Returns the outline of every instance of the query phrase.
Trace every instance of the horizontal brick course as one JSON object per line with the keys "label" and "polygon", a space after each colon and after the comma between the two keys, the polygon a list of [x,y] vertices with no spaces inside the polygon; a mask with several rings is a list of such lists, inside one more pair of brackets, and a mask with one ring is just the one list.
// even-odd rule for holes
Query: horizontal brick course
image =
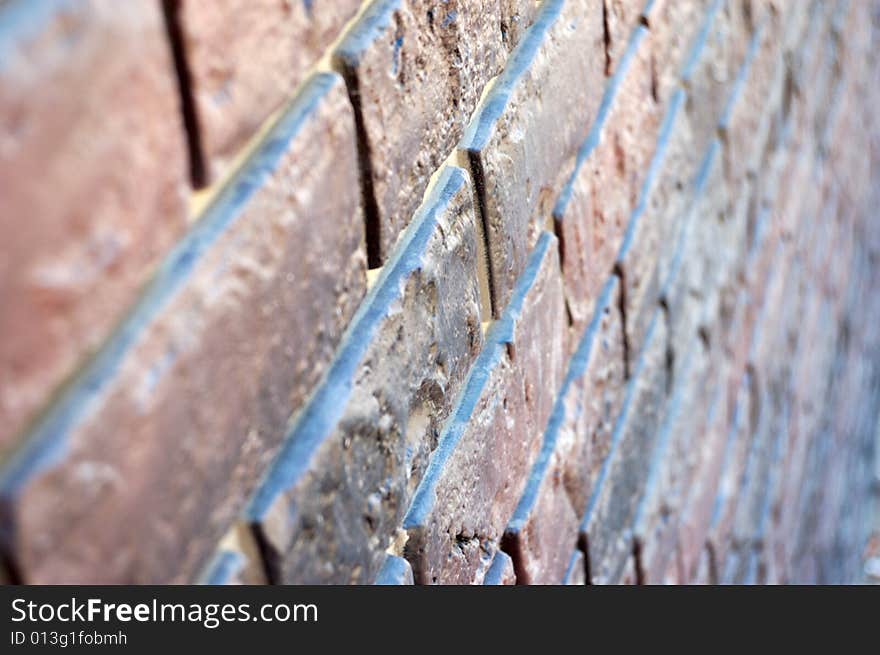
{"label": "horizontal brick course", "polygon": [[513,555],[523,584],[554,584],[562,580],[569,563],[571,545],[576,541],[579,521],[594,483],[610,448],[612,423],[621,406],[623,373],[622,325],[619,314],[619,285],[613,277],[600,298],[595,319],[586,331],[570,364],[545,433],[542,446],[520,501],[505,531],[504,545]]}
{"label": "horizontal brick course", "polygon": [[651,451],[656,438],[656,428],[663,413],[667,386],[665,315],[658,309],[648,328],[641,353],[628,383],[622,410],[614,428],[611,447],[592,492],[580,529],[587,546],[586,552],[589,559],[590,582],[594,584],[611,584],[621,582],[626,576],[627,561],[633,553],[632,526],[640,489],[644,487],[649,467],[647,458],[642,455]]}

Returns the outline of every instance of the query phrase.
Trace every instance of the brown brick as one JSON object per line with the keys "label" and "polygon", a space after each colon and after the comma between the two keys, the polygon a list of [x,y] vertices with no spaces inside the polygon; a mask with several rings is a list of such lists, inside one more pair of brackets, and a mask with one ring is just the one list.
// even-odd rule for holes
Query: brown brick
{"label": "brown brick", "polygon": [[700,561],[712,517],[712,513],[718,489],[718,483],[724,461],[724,456],[728,449],[727,443],[730,438],[726,402],[726,380],[729,369],[725,366],[720,373],[716,373],[718,382],[715,387],[707,412],[706,428],[698,442],[693,472],[684,504],[679,513],[679,533],[678,540],[685,579],[689,579],[697,568],[703,565]]}
{"label": "brown brick", "polygon": [[502,70],[510,50],[535,11],[533,3],[523,3],[517,8],[508,0],[374,0],[333,53],[336,66],[344,72],[360,119],[362,148],[367,159],[369,217],[372,223],[371,247],[377,264],[387,259],[401,231],[409,222],[433,173],[455,147],[487,81]]}
{"label": "brown brick", "polygon": [[505,532],[505,547],[516,560],[522,584],[557,584],[563,579],[577,536],[579,523],[591,489],[610,447],[612,424],[619,411],[622,400],[623,369],[622,327],[618,307],[618,278],[612,277],[599,300],[596,317],[583,336],[572,360],[544,436],[544,442],[523,494]]}
{"label": "brown brick", "polygon": [[724,140],[725,167],[728,185],[733,193],[740,188],[747,173],[754,171],[763,148],[771,124],[770,118],[782,99],[784,72],[781,48],[774,27],[773,14],[760,21],[755,30],[738,81],[735,85],[727,108],[721,122],[722,136]]}
{"label": "brown brick", "polygon": [[625,385],[624,372],[623,327],[619,307],[620,283],[614,275],[607,283],[598,303],[596,315],[584,335],[570,365],[571,387],[563,398],[565,413],[558,445],[563,463],[565,486],[570,502],[580,517],[585,509],[595,482],[610,450],[613,427],[622,405]]}
{"label": "brown brick", "polygon": [[613,584],[623,579],[627,562],[633,552],[634,545],[631,532],[638,501],[644,488],[649,467],[648,460],[644,455],[652,450],[656,440],[658,423],[662,414],[667,389],[666,346],[666,327],[663,312],[658,310],[647,331],[641,354],[628,383],[622,411],[615,425],[611,449],[594,488],[581,527],[581,534],[586,543],[590,575],[594,584]]}
{"label": "brown brick", "polygon": [[693,146],[687,117],[682,108],[684,93],[678,92],[672,99],[660,133],[658,147],[651,164],[652,169],[645,184],[640,203],[630,219],[618,257],[617,268],[622,272],[623,288],[623,299],[630,366],[634,366],[644,339],[645,331],[659,300],[661,287],[660,272],[668,268],[662,260],[672,260],[675,238],[692,201],[692,192],[698,163],[693,156]]}
{"label": "brown brick", "polygon": [[701,31],[718,13],[712,10],[718,0],[707,0],[649,0],[645,14],[646,21],[652,34],[650,56],[654,79],[655,94],[662,104],[666,103],[686,71],[685,67],[688,62],[688,56],[699,44],[698,39]]}
{"label": "brown brick", "polygon": [[487,343],[472,369],[452,416],[448,421],[403,525],[409,536],[406,549],[418,583],[479,583],[525,486],[527,475],[538,453],[549,412],[564,373],[565,321],[555,237],[547,232],[539,240],[506,311],[487,336]]}
{"label": "brown brick", "polygon": [[723,454],[723,461],[707,539],[719,564],[725,560],[729,543],[728,539],[734,517],[743,472],[751,444],[750,438],[754,431],[757,408],[754,375],[745,375],[739,388],[733,415],[732,423]]}
{"label": "brown brick", "polygon": [[639,505],[633,527],[634,536],[638,544],[643,581],[648,584],[661,583],[678,575],[677,549],[679,538],[679,523],[699,455],[698,447],[706,424],[708,405],[704,392],[709,381],[708,354],[700,341],[694,337],[689,353],[679,353],[678,358],[686,360],[674,377],[674,389],[661,424],[656,427],[658,432],[656,449],[643,455],[651,463],[644,494]]}
{"label": "brown brick", "polygon": [[331,3],[226,0],[203,2],[196,0],[176,0],[179,8],[170,10],[176,12],[190,85],[205,170],[206,179],[214,179],[226,172],[250,138],[258,132],[265,121],[290,98],[329,45],[334,41],[361,4],[361,0],[336,0]]}
{"label": "brown brick", "polygon": [[735,0],[727,0],[713,7],[712,15],[707,17],[703,33],[698,36],[698,43],[690,50],[683,74],[688,94],[685,106],[698,152],[702,152],[705,145],[715,137],[718,125],[747,53],[751,28],[745,10],[749,3]]}
{"label": "brown brick", "polygon": [[602,104],[608,108],[600,114],[578,156],[577,168],[553,211],[556,231],[563,241],[563,263],[568,303],[576,329],[583,329],[593,316],[593,305],[614,264],[627,223],[638,202],[649,161],[653,154],[660,122],[660,108],[653,102],[651,89],[652,83],[649,54],[651,36],[644,27],[635,32],[628,51],[618,69],[617,75],[606,88]]}
{"label": "brown brick", "polygon": [[706,154],[694,186],[694,194],[669,242],[670,256],[661,256],[658,266],[659,293],[668,312],[670,343],[676,373],[692,341],[696,339],[699,329],[713,322],[721,299],[721,290],[726,280],[723,270],[728,260],[736,257],[735,241],[730,238],[731,247],[720,252],[715,245],[728,236],[724,232],[726,224],[727,197],[722,171],[719,145],[715,141]]}
{"label": "brown brick", "polygon": [[509,60],[507,66],[481,101],[459,147],[468,153],[480,196],[487,236],[495,315],[500,315],[535,243],[546,224],[557,196],[573,168],[576,151],[586,136],[595,117],[603,87],[601,11],[598,0],[551,0],[544,4],[533,25]]}
{"label": "brown brick", "polygon": [[472,189],[462,168],[446,167],[401,242],[401,249],[388,263],[350,329],[326,377],[290,431],[285,449],[274,463],[247,513],[257,526],[278,581],[288,583],[365,583],[374,578],[424,471],[439,434],[481,344],[479,291],[477,281],[477,231]]}
{"label": "brown brick", "polygon": [[27,582],[177,582],[190,580],[228,528],[280,444],[285,425],[323,372],[365,289],[365,267],[352,118],[341,78],[327,74],[311,78],[298,100],[163,265],[126,322],[37,427],[24,449],[6,464],[2,479],[6,545]]}
{"label": "brown brick", "polygon": [[0,219],[0,295],[3,299],[0,329],[0,452],[6,451],[59,384],[100,344],[124,313],[162,255],[186,227],[186,148],[177,102],[177,88],[158,3],[126,3],[124,7],[102,0],[44,6],[17,0],[0,7],[0,21],[5,25],[0,41],[0,196],[4,207]]}

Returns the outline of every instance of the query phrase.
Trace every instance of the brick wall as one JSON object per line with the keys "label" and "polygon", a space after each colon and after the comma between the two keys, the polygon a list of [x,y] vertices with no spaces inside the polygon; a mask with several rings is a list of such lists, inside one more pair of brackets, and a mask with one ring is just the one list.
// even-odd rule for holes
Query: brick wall
{"label": "brick wall", "polygon": [[7,0],[0,4],[0,483],[1,579],[33,583],[526,583],[857,582],[871,530],[880,422],[880,128],[880,4],[872,0],[351,0],[332,2],[146,0]]}

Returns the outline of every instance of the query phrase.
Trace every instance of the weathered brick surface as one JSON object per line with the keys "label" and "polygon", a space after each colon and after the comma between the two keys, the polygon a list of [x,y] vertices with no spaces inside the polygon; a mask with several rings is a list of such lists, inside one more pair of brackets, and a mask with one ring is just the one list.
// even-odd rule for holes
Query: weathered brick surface
{"label": "weathered brick surface", "polygon": [[648,162],[654,151],[655,135],[660,123],[660,110],[653,105],[651,60],[646,56],[650,35],[643,27],[635,31],[629,47],[619,63],[616,74],[608,84],[596,122],[578,154],[576,168],[553,211],[555,228],[562,241],[563,265],[569,307],[576,327],[586,325],[593,314],[593,305],[604,282],[611,271],[630,215],[637,205]]}
{"label": "weathered brick surface", "polygon": [[619,287],[616,278],[612,278],[601,296],[594,322],[587,329],[570,364],[544,437],[544,441],[522,497],[506,529],[503,543],[515,559],[522,584],[556,584],[563,579],[571,554],[571,544],[576,541],[579,521],[590,492],[610,448],[612,423],[621,406],[623,374],[622,327],[618,311]]}
{"label": "weathered brick surface", "polygon": [[468,155],[478,190],[486,233],[493,296],[497,315],[503,309],[535,243],[547,223],[547,216],[572,166],[577,149],[589,131],[601,98],[602,80],[602,18],[599,0],[550,0],[543,4],[535,22],[511,56],[507,66],[481,101],[459,146]]}
{"label": "weathered brick surface", "polygon": [[707,353],[702,342],[693,343],[690,352],[678,354],[685,362],[674,382],[675,386],[668,403],[663,421],[657,428],[658,435],[655,450],[646,455],[650,467],[642,498],[637,509],[632,530],[637,543],[644,584],[656,584],[665,581],[671,566],[673,570],[678,566],[679,518],[682,514],[699,454],[697,448],[706,423],[708,404],[705,397],[699,392],[707,382]]}
{"label": "weathered brick surface", "polygon": [[644,488],[649,468],[649,460],[645,455],[651,451],[657,436],[656,428],[662,415],[668,381],[665,357],[666,351],[666,327],[664,314],[658,309],[647,331],[643,349],[628,384],[620,415],[615,425],[611,448],[594,487],[580,529],[587,546],[591,582],[595,584],[610,584],[620,582],[625,576],[625,567],[634,547],[631,528],[635,514],[640,490]]}
{"label": "weathered brick surface", "polygon": [[[5,2],[0,15],[0,117],[0,190],[12,203],[0,252],[0,290],[4,294],[0,453],[0,579],[6,582],[625,584],[848,582],[863,581],[876,487],[880,406],[880,233],[874,220],[880,167],[880,5],[874,0],[543,0],[385,0],[327,3],[157,2],[114,11],[94,0],[81,4]],[[192,196],[187,230],[182,190],[187,156],[196,187],[212,174],[215,185]]]}
{"label": "weathered brick surface", "polygon": [[507,0],[452,1],[422,0],[373,0],[333,53],[334,61],[348,81],[350,92],[360,119],[362,153],[367,167],[364,172],[371,216],[376,263],[385,261],[417,206],[432,174],[452,151],[480,97],[484,85],[504,67],[508,54],[535,13],[535,2],[512,3]]}
{"label": "weathered brick surface", "polygon": [[476,275],[477,235],[471,188],[462,170],[452,167],[444,171],[404,237],[399,255],[388,264],[359,312],[321,386],[291,428],[283,451],[269,472],[248,513],[260,533],[279,581],[291,583],[360,582],[372,580],[423,472],[467,372],[482,343]]}
{"label": "weathered brick surface", "polygon": [[215,179],[229,168],[242,148],[259,130],[263,122],[289,99],[347,22],[357,12],[362,0],[336,0],[316,6],[311,2],[279,2],[275,0],[224,0],[206,3],[195,0],[171,0],[170,5],[178,23],[197,124],[206,180]]}
{"label": "weathered brick surface", "polygon": [[525,477],[540,449],[540,436],[549,418],[553,397],[561,384],[564,371],[564,312],[555,237],[547,232],[539,240],[505,313],[490,333],[459,398],[402,526],[409,533],[406,549],[418,583],[465,583],[481,580],[524,487]]}
{"label": "weathered brick surface", "polygon": [[187,220],[185,203],[186,151],[183,127],[179,119],[173,67],[158,3],[127,3],[125,7],[101,0],[78,3],[36,3],[18,0],[0,6],[0,183],[2,244],[0,250],[0,407],[0,453],[9,450],[16,437],[55,390],[107,336],[163,254],[183,232]]}
{"label": "weathered brick surface", "polygon": [[[228,528],[279,446],[288,417],[297,410],[328,364],[345,326],[364,294],[365,266],[353,123],[340,77],[326,74],[312,78],[295,104],[189,234],[165,260],[140,303],[102,351],[40,423],[23,451],[6,463],[3,477],[4,534],[22,577],[28,581],[181,581],[192,575]],[[312,216],[324,216],[317,229]]]}

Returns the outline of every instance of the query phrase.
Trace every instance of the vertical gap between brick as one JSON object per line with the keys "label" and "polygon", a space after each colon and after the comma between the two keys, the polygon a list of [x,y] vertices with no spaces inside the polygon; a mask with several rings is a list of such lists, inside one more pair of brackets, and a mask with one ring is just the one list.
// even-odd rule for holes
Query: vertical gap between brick
{"label": "vertical gap between brick", "polygon": [[512,560],[516,581],[516,585],[529,585],[528,575],[525,570],[522,553],[519,541],[513,536],[506,532],[501,539],[501,550],[507,554]]}
{"label": "vertical gap between brick", "polygon": [[182,29],[179,18],[180,0],[161,0],[167,34],[174,64],[179,93],[179,99],[188,152],[191,184],[194,189],[199,189],[208,185],[208,177],[205,157],[201,140],[201,132],[193,94],[191,74],[187,61]]}
{"label": "vertical gap between brick", "polygon": [[602,7],[603,36],[604,42],[604,48],[605,60],[604,71],[606,76],[610,76],[611,70],[611,50],[612,44],[611,35],[609,27],[608,3],[607,0],[603,0]]}
{"label": "vertical gap between brick", "polygon": [[710,541],[706,541],[705,548],[708,556],[709,578],[709,583],[712,585],[719,585],[719,577],[718,564],[715,551]]}
{"label": "vertical gap between brick", "polygon": [[585,579],[585,585],[592,585],[592,579],[591,575],[588,542],[588,538],[586,534],[581,534],[578,539],[577,548],[582,552],[583,556]]}
{"label": "vertical gap between brick", "polygon": [[10,585],[22,585],[24,582],[20,572],[11,557],[7,552],[3,552],[0,556],[0,574],[5,574],[6,579]]}
{"label": "vertical gap between brick", "polygon": [[352,66],[341,58],[335,58],[332,65],[344,78],[355,121],[362,203],[365,223],[365,240],[368,268],[375,269],[382,267],[381,221],[373,183],[372,156],[370,145],[364,122],[358,77]]}
{"label": "vertical gap between brick", "polygon": [[634,559],[635,579],[635,584],[641,586],[645,584],[645,579],[642,558],[642,545],[640,539],[635,539],[633,543],[633,551],[632,555]]}
{"label": "vertical gap between brick", "polygon": [[[666,371],[666,394],[670,396],[675,383],[674,377],[675,365],[675,350],[673,344],[673,337],[671,329],[667,329],[666,334],[665,359],[664,363]],[[670,324],[670,319],[668,303],[665,297],[661,297],[658,304],[665,317],[665,322],[668,327]]]}
{"label": "vertical gap between brick", "polygon": [[488,303],[492,318],[498,318],[499,310],[495,293],[495,277],[493,269],[489,239],[489,229],[485,198],[485,181],[484,174],[478,152],[468,151],[467,156],[472,179],[475,189],[477,204],[476,209],[479,214],[479,220],[481,227],[484,270],[488,281]]}
{"label": "vertical gap between brick", "polygon": [[268,542],[258,525],[251,523],[248,527],[258,548],[260,559],[267,584],[272,585],[277,585],[282,584],[282,579],[279,553]]}
{"label": "vertical gap between brick", "polygon": [[[562,224],[560,219],[551,216],[549,220],[552,225],[553,232],[557,238],[560,270],[564,272],[565,260],[565,246],[564,231],[562,228]],[[567,291],[564,295],[564,305],[566,313],[567,323],[569,327],[574,326],[574,320],[569,298]],[[565,290],[565,281],[563,276],[563,287]]]}
{"label": "vertical gap between brick", "polygon": [[629,380],[631,375],[630,366],[630,346],[628,334],[628,325],[626,307],[626,282],[624,270],[618,262],[614,267],[613,274],[618,277],[620,290],[618,300],[622,329],[622,339],[624,372],[625,380]]}

